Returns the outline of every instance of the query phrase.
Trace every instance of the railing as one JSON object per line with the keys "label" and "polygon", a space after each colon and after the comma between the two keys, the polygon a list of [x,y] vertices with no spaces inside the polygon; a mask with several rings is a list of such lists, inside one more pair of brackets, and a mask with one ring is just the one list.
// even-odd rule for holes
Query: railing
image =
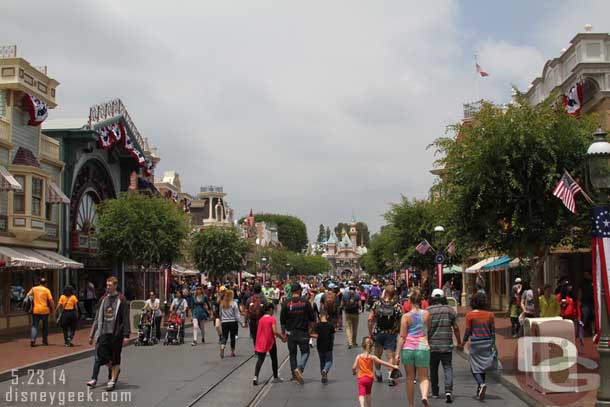
{"label": "railing", "polygon": [[51,240],[58,240],[59,236],[59,232],[57,224],[47,222],[46,224],[45,222],[45,229],[46,233],[45,238]]}
{"label": "railing", "polygon": [[0,141],[9,142],[10,142],[11,138],[11,134],[10,123],[9,121],[2,117],[0,117]]}
{"label": "railing", "polygon": [[90,127],[94,123],[112,118],[121,115],[123,115],[128,128],[134,136],[140,148],[144,148],[144,140],[131,118],[125,107],[120,99],[115,99],[110,101],[98,104],[90,107],[89,121],[88,123]]}
{"label": "railing", "polygon": [[0,46],[0,58],[15,58],[17,54],[17,46],[15,45],[6,45],[4,46]]}
{"label": "railing", "polygon": [[55,161],[59,161],[60,157],[59,152],[59,141],[49,137],[42,135],[40,137],[40,154],[41,156]]}
{"label": "railing", "polygon": [[474,102],[472,103],[467,103],[463,104],[464,112],[464,117],[465,119],[470,118],[474,116],[480,111],[481,107],[481,102]]}
{"label": "railing", "polygon": [[200,187],[200,192],[218,192],[222,193],[223,192],[223,188],[222,186],[218,187],[219,186],[214,186],[208,185],[210,186],[204,186]]}

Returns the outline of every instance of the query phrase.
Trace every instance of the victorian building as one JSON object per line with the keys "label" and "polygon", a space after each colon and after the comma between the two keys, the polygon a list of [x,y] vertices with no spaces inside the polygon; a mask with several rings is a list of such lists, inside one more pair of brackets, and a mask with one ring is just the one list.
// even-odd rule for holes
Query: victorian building
{"label": "victorian building", "polygon": [[360,263],[362,256],[367,253],[366,247],[357,245],[357,223],[353,218],[348,232],[343,228],[340,241],[333,230],[331,236],[325,243],[326,251],[322,256],[326,258],[330,263],[332,268],[331,273],[336,276],[353,277],[359,276],[362,271]]}
{"label": "victorian building", "polygon": [[41,124],[46,120],[49,109],[55,108],[56,87],[60,84],[48,75],[46,67],[35,67],[26,60],[17,56],[16,46],[0,47],[0,330],[11,330],[30,325],[30,316],[22,308],[22,302],[27,292],[39,278],[45,277],[51,290],[57,295],[63,274],[82,268],[82,264],[59,254],[66,238],[59,232],[67,220],[66,206],[69,202],[68,197],[62,192],[64,165],[60,152],[60,142],[41,133]]}
{"label": "victorian building", "polygon": [[201,229],[211,226],[233,226],[233,211],[225,199],[226,193],[224,193],[222,186],[202,186],[200,191],[192,201],[190,207],[191,219],[194,228]]}

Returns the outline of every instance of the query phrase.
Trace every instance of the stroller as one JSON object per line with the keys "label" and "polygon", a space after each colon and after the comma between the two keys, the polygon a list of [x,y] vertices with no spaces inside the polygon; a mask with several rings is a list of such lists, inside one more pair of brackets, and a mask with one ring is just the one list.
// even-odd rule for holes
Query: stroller
{"label": "stroller", "polygon": [[137,340],[135,344],[137,346],[142,346],[153,345],[157,343],[157,339],[155,335],[155,322],[152,311],[148,310],[143,310],[140,316],[138,327],[138,335]]}
{"label": "stroller", "polygon": [[167,326],[165,336],[163,343],[165,345],[174,345],[180,343],[179,337],[182,321],[180,317],[176,313],[172,312],[167,322]]}

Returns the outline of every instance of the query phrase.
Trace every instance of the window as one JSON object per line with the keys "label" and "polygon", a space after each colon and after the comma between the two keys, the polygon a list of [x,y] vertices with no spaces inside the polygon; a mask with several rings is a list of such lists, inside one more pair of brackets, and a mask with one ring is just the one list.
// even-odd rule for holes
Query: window
{"label": "window", "polygon": [[46,220],[51,223],[55,222],[54,221],[54,208],[53,204],[47,202],[45,206],[46,206]]}
{"label": "window", "polygon": [[25,192],[24,194],[25,186],[25,177],[21,175],[15,175],[14,177],[18,183],[22,186],[22,189],[13,191],[13,212],[19,214],[25,214]]}
{"label": "window", "polygon": [[43,187],[43,179],[32,177],[32,216],[41,216],[42,207]]}
{"label": "window", "polygon": [[29,271],[10,271],[10,291],[9,295],[10,297],[10,308],[9,312],[19,312],[23,311],[22,306],[23,298],[24,300],[29,287],[32,287],[28,283],[28,277]]}

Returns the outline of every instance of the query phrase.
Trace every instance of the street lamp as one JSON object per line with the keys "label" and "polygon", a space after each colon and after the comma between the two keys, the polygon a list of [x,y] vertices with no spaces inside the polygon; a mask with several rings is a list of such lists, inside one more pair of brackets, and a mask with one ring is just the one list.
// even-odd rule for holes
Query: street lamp
{"label": "street lamp", "polygon": [[443,273],[445,258],[442,248],[443,247],[442,236],[445,231],[444,227],[438,224],[434,229],[436,237],[435,242],[438,248],[437,253],[435,257],[435,266],[436,276],[438,288],[442,288],[443,282]]}
{"label": "street lamp", "polygon": [[[595,213],[601,208],[610,209],[608,205],[610,204],[609,194],[610,190],[610,145],[606,138],[607,134],[600,127],[594,135],[594,141],[589,147],[585,156],[587,169],[585,172],[586,182],[585,187],[593,198],[595,202],[594,207]],[[597,392],[596,407],[610,406],[610,348],[609,344],[610,336],[610,322],[605,297],[609,293],[605,293],[604,284],[601,284],[600,290],[601,298],[598,300],[602,307],[598,311],[601,317],[600,332],[597,333],[600,337],[598,345],[598,350],[600,357],[599,375],[600,383]]]}

